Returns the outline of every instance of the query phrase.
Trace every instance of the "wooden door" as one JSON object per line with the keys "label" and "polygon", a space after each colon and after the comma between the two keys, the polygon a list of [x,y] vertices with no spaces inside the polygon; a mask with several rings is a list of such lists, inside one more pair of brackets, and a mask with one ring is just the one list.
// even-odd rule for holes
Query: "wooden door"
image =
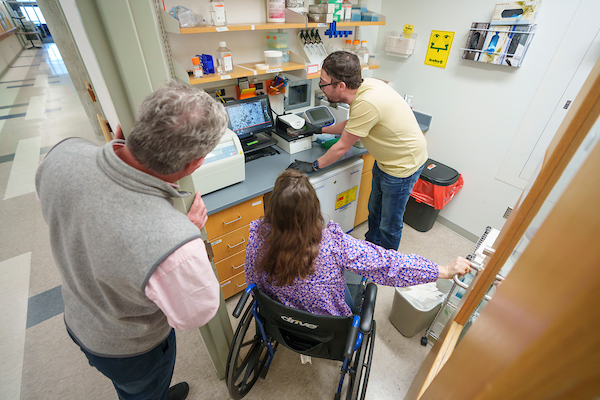
{"label": "wooden door", "polygon": [[454,314],[423,364],[405,399],[523,399],[550,398],[587,399],[600,394],[600,312],[597,307],[600,299],[600,180],[600,145],[596,143],[586,160],[544,220],[531,242],[517,261],[505,283],[498,289],[494,297],[456,347],[457,339],[499,270],[506,262],[590,130],[597,133],[600,110],[600,59],[589,76],[547,150],[541,169],[531,187],[526,189],[494,245],[495,252],[484,261],[485,270],[477,276],[461,303],[461,309]]}

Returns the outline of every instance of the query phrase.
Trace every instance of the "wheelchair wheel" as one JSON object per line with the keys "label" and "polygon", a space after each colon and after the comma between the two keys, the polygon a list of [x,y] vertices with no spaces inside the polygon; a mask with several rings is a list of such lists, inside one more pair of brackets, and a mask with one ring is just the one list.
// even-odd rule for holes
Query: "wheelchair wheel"
{"label": "wheelchair wheel", "polygon": [[347,400],[354,400],[359,399],[363,400],[365,398],[371,366],[376,330],[376,322],[373,321],[371,333],[363,336],[363,341],[357,353],[354,358],[352,368],[355,372],[354,374],[350,374],[350,381],[347,396]]}
{"label": "wheelchair wheel", "polygon": [[247,335],[249,329],[253,318],[252,310],[253,302],[247,308],[237,328],[229,353],[226,370],[226,381],[231,398],[236,399],[242,399],[250,390],[260,376],[269,356],[266,344],[261,339],[259,330],[255,322],[255,327],[254,331]]}

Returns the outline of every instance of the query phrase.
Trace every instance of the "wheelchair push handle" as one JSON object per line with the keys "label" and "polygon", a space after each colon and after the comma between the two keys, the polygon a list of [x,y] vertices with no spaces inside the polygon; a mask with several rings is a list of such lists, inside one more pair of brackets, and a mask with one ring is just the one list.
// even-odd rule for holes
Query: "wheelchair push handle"
{"label": "wheelchair push handle", "polygon": [[376,303],[377,291],[377,286],[373,283],[369,283],[366,288],[364,296],[364,300],[361,312],[360,325],[360,331],[364,334],[370,332],[373,320],[375,303]]}
{"label": "wheelchair push handle", "polygon": [[349,330],[348,338],[344,350],[344,357],[350,358],[354,352],[355,344],[358,334],[360,321],[360,317],[357,315],[355,315],[352,322],[351,326]]}
{"label": "wheelchair push handle", "polygon": [[233,312],[233,316],[237,318],[239,317],[244,307],[249,296],[252,291],[256,286],[255,284],[250,284],[244,291]]}

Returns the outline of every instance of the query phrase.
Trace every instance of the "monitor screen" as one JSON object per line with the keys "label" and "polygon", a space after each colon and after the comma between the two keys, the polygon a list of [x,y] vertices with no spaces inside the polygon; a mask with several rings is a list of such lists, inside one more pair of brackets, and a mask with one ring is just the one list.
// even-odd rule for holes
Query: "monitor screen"
{"label": "monitor screen", "polygon": [[257,133],[273,130],[274,124],[268,95],[263,95],[245,99],[226,103],[225,106],[229,119],[229,129],[236,133],[240,139],[245,138]]}

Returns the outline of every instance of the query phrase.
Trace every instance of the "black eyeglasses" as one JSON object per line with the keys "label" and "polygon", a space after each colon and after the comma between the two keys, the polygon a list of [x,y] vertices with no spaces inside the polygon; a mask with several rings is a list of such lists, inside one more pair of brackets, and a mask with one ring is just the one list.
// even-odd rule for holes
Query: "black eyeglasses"
{"label": "black eyeglasses", "polygon": [[324,87],[335,84],[340,83],[342,82],[340,81],[336,81],[338,82],[333,82],[326,84],[321,84],[323,83],[319,82],[319,88],[322,89]]}

